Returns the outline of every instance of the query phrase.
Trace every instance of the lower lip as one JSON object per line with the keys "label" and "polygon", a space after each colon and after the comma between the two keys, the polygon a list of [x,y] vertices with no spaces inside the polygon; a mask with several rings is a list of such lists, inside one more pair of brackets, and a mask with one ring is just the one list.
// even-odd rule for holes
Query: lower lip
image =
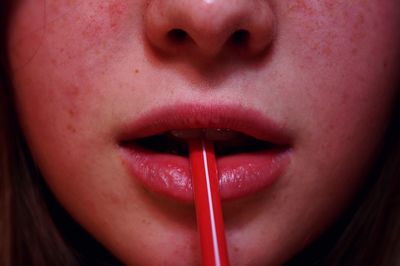
{"label": "lower lip", "polygon": [[[218,171],[220,187],[220,195],[222,200],[230,200],[249,196],[266,189],[272,185],[284,172],[290,161],[290,149],[284,148],[276,148],[258,152],[238,154],[217,158]],[[157,194],[163,195],[184,202],[193,202],[193,193],[189,159],[186,157],[168,154],[155,153],[151,151],[136,147],[122,147],[122,160],[125,165],[132,176],[142,183],[145,188]]]}

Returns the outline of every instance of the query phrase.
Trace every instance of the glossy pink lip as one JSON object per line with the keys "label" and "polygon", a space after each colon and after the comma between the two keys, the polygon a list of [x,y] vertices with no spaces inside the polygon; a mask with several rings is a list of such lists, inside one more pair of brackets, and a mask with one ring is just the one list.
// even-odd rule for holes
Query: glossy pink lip
{"label": "glossy pink lip", "polygon": [[[193,128],[227,128],[238,131],[255,138],[273,144],[271,148],[255,152],[247,152],[224,156],[217,159],[220,182],[220,193],[223,200],[245,197],[271,186],[283,173],[290,161],[290,146],[291,140],[288,134],[278,125],[258,112],[238,106],[208,106],[187,104],[183,105],[161,108],[150,112],[144,115],[139,119],[122,130],[119,140],[122,143],[129,141],[131,144],[136,139],[163,133],[171,130]],[[138,146],[121,144],[122,158],[123,163],[127,166],[128,171],[150,191],[182,201],[189,202],[193,201],[193,194],[189,158],[182,156],[155,152]]]}

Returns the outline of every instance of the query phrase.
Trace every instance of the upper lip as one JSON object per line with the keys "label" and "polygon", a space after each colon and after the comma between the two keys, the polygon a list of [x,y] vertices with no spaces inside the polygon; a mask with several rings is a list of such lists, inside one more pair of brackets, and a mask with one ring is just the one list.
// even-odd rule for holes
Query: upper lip
{"label": "upper lip", "polygon": [[187,104],[179,104],[170,106],[160,107],[147,112],[142,115],[132,123],[125,124],[121,131],[119,138],[120,143],[133,141],[150,136],[162,134],[171,130],[198,128],[222,128],[234,130],[245,134],[256,139],[278,145],[290,145],[291,138],[287,131],[279,124],[267,117],[262,113],[256,110],[236,105],[209,105]]}

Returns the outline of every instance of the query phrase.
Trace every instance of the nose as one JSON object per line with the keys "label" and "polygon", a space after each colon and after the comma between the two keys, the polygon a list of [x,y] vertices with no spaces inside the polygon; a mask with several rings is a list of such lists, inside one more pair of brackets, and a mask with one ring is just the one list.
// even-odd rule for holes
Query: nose
{"label": "nose", "polygon": [[230,53],[230,55],[255,56],[268,48],[273,39],[275,24],[274,14],[267,0],[150,0],[144,15],[146,36],[151,45],[169,56],[190,56],[215,57],[223,53]]}

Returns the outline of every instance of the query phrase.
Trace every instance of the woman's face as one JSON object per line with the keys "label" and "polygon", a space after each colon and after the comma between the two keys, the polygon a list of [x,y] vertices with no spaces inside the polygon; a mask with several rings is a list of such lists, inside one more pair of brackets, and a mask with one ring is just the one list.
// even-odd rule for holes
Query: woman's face
{"label": "woman's face", "polygon": [[223,140],[216,141],[221,193],[229,256],[232,265],[277,265],[283,263],[314,239],[334,221],[359,188],[377,149],[389,116],[400,66],[400,2],[396,0],[358,0],[352,1],[316,0],[212,0],[109,0],[21,0],[17,5],[9,30],[9,54],[20,121],[33,155],[47,182],[59,201],[78,222],[127,265],[196,265],[201,261],[192,194],[188,156],[184,151],[186,143],[173,135],[199,134],[187,129],[204,127],[208,139],[230,139],[222,146]]}

